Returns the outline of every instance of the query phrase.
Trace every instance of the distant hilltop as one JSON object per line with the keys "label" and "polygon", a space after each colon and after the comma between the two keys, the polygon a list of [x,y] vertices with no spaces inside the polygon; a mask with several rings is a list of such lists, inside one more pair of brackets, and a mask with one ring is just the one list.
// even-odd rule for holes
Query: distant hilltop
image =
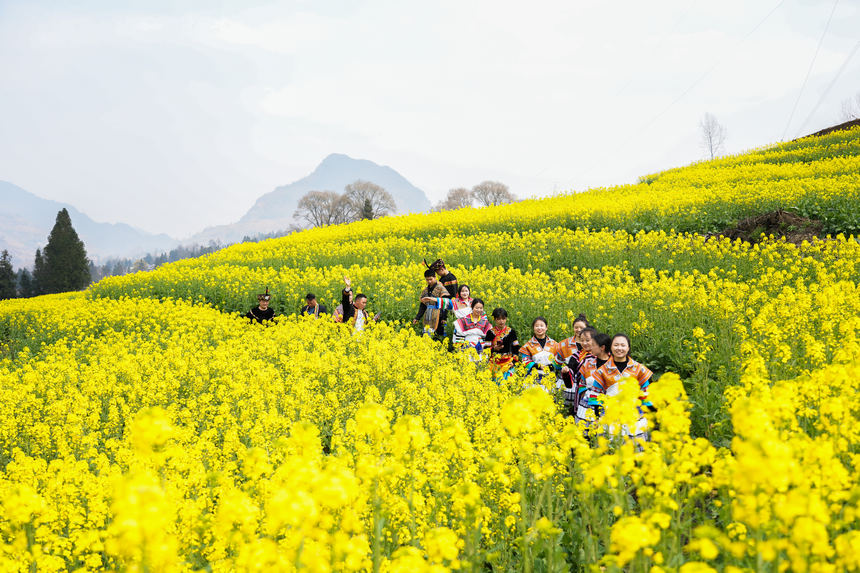
{"label": "distant hilltop", "polygon": [[225,243],[239,242],[243,237],[269,233],[290,228],[298,223],[293,215],[301,198],[309,191],[334,191],[342,194],[345,186],[360,179],[374,183],[384,188],[395,200],[398,214],[429,211],[431,204],[425,193],[393,169],[364,159],[355,159],[343,154],[331,154],[325,158],[311,174],[290,184],[278,187],[272,191],[261,196],[246,214],[234,224],[211,227],[191,237],[187,242],[205,244],[213,240]]}
{"label": "distant hilltop", "polygon": [[293,216],[299,201],[307,192],[328,190],[342,193],[345,186],[359,179],[375,183],[390,193],[395,200],[398,214],[429,211],[431,204],[425,193],[393,169],[364,159],[354,159],[342,154],[331,154],[323,160],[311,174],[290,184],[278,187],[258,198],[252,208],[235,223],[208,228],[187,239],[179,241],[164,234],[152,234],[123,223],[98,223],[71,205],[41,198],[9,182],[0,181],[0,250],[7,249],[12,257],[14,268],[31,267],[36,249],[44,247],[58,212],[65,207],[69,211],[74,227],[85,244],[88,256],[96,262],[102,262],[109,258],[132,258],[169,251],[181,244],[208,244],[212,241],[229,244],[241,241],[245,236],[259,236],[293,228],[299,223]]}
{"label": "distant hilltop", "polygon": [[9,182],[0,180],[0,250],[9,250],[14,268],[32,267],[36,248],[44,248],[59,211],[64,208],[68,210],[74,228],[85,245],[88,257],[96,262],[112,257],[138,257],[150,252],[168,251],[178,244],[176,240],[164,234],[152,234],[122,223],[98,223],[68,204],[41,198]]}

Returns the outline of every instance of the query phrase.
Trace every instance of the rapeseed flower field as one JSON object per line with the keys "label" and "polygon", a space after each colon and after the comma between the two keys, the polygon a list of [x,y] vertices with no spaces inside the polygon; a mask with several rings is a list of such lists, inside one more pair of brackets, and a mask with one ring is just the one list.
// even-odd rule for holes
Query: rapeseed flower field
{"label": "rapeseed flower field", "polygon": [[[567,571],[860,571],[860,369],[860,130],[784,144],[646,177],[637,184],[491,208],[401,217],[316,229],[100,282],[85,292],[0,302],[0,571]],[[560,408],[558,396],[528,382],[523,372],[494,382],[485,366],[417,334],[408,323],[416,311],[425,259],[440,257],[488,308],[505,307],[523,342],[533,317],[543,315],[557,341],[571,335],[574,316],[583,311],[601,331],[629,333],[634,358],[661,375],[650,385],[650,442],[635,442],[608,431],[585,434]],[[797,245],[767,236],[754,245],[706,235],[743,217],[778,208],[821,219],[831,238]],[[314,292],[326,305],[336,304],[345,274],[383,319],[357,334],[342,324],[295,315],[306,292]],[[605,399],[602,428],[630,425],[638,418],[639,387],[623,383],[620,394]],[[267,286],[279,321],[267,327],[240,317]]]}

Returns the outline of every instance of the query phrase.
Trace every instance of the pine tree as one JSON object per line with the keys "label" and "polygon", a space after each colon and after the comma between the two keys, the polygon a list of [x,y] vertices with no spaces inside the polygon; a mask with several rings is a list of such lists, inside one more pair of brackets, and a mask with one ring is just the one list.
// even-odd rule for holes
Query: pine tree
{"label": "pine tree", "polygon": [[55,224],[48,238],[48,242],[44,250],[44,282],[40,277],[39,282],[40,289],[47,294],[78,290],[82,289],[90,283],[89,263],[84,245],[73,228],[68,211],[64,208],[58,213]]}
{"label": "pine tree", "polygon": [[363,219],[373,219],[373,214],[374,216],[372,204],[369,198],[365,198],[360,217]]}
{"label": "pine tree", "polygon": [[37,296],[44,293],[44,287],[46,271],[44,260],[40,249],[37,248],[34,260],[34,270],[32,276],[32,296]]}
{"label": "pine tree", "polygon": [[24,298],[35,296],[34,285],[31,275],[27,269],[22,269],[19,273],[19,297]]}
{"label": "pine tree", "polygon": [[11,257],[7,250],[3,250],[0,256],[0,300],[5,299],[15,298],[17,294],[16,284],[17,282],[15,273],[11,263]]}

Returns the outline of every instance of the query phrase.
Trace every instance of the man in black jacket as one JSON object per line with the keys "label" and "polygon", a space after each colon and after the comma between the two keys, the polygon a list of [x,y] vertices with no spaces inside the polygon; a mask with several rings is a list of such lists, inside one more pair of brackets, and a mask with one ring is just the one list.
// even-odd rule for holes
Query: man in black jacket
{"label": "man in black jacket", "polygon": [[316,296],[312,293],[308,293],[305,298],[306,302],[306,305],[302,307],[300,311],[302,315],[312,315],[318,318],[320,314],[325,314],[328,312],[325,306],[318,303]]}
{"label": "man in black jacket", "polygon": [[[352,324],[356,331],[364,330],[369,322],[370,316],[366,309],[367,300],[367,296],[360,293],[353,296],[350,279],[344,276],[345,287],[342,291],[342,310],[343,308],[342,322]],[[374,321],[378,320],[380,316],[378,312],[373,318]]]}
{"label": "man in black jacket", "polygon": [[262,324],[263,322],[273,320],[274,316],[274,310],[269,307],[271,296],[267,287],[265,293],[257,295],[258,301],[258,307],[253,307],[246,313],[245,317]]}
{"label": "man in black jacket", "polygon": [[458,284],[458,280],[446,267],[442,259],[438,259],[428,266],[432,270],[439,276],[439,281],[448,292],[451,299],[457,297]]}

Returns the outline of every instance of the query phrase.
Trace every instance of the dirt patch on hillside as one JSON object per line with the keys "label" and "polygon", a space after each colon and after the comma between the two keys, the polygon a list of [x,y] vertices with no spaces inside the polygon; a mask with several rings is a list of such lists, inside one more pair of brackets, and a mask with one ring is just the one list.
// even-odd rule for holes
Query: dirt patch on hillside
{"label": "dirt patch on hillside", "polygon": [[787,242],[799,244],[805,241],[810,241],[822,237],[822,223],[816,220],[802,217],[780,209],[775,211],[744,219],[734,226],[723,231],[720,235],[733,239],[741,239],[753,244],[760,241],[762,234],[766,236],[784,237]]}
{"label": "dirt patch on hillside", "polygon": [[[833,132],[838,131],[850,129],[854,127],[860,126],[860,119],[853,119],[855,120],[848,121],[841,124],[829,127],[804,137],[816,137],[826,135]],[[797,139],[804,139],[802,137]]]}

